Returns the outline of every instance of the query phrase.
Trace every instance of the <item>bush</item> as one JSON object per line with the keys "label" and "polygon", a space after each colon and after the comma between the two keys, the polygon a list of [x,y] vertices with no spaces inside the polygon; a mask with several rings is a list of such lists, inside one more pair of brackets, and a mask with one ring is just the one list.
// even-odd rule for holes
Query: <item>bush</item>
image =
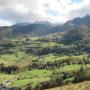
{"label": "bush", "polygon": [[80,82],[86,80],[90,80],[90,69],[86,69],[88,70],[79,70],[76,74],[74,80],[75,83]]}

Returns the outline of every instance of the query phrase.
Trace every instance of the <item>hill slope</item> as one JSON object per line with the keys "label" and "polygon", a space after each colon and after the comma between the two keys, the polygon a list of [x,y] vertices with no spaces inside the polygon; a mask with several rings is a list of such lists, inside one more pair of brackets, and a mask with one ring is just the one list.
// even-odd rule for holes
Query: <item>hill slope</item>
{"label": "hill slope", "polygon": [[81,41],[86,41],[90,42],[90,30],[88,26],[87,27],[86,29],[85,26],[83,27],[81,27],[77,29],[72,29],[66,33],[62,39],[63,42],[66,43],[73,43]]}
{"label": "hill slope", "polygon": [[46,89],[49,90],[90,90],[90,81],[85,81],[87,82],[84,82],[76,84],[70,84],[65,86],[53,88],[51,89]]}

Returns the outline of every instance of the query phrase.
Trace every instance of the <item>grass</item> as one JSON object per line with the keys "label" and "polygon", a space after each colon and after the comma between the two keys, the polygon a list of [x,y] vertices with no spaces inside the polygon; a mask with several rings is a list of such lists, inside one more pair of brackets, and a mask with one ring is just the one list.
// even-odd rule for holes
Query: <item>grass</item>
{"label": "grass", "polygon": [[0,83],[4,82],[5,81],[10,80],[11,81],[16,79],[17,77],[17,75],[13,74],[8,74],[0,73]]}
{"label": "grass", "polygon": [[50,78],[51,73],[52,75],[52,71],[48,70],[33,70],[31,71],[27,71],[21,72],[17,74],[13,74],[9,75],[10,74],[4,74],[0,73],[0,78],[1,76],[0,80],[0,84],[1,83],[5,81],[10,80],[12,82],[11,87],[18,87],[16,86],[21,87],[23,87],[27,85],[28,84],[32,84],[30,85],[34,86],[39,83],[43,81],[49,80]]}
{"label": "grass", "polygon": [[[51,73],[52,75],[52,70],[34,70],[30,71],[27,71],[21,72],[17,74],[13,74],[9,75],[10,74],[4,74],[0,73],[0,78],[1,76],[0,81],[4,82],[4,81],[8,80],[12,81],[11,87],[12,86],[13,87],[20,86],[18,87],[23,87],[27,85],[27,84],[31,84],[33,87],[39,83],[45,81],[49,80],[50,78]],[[68,65],[63,67],[62,71],[69,72],[75,71],[79,70],[81,65],[75,64],[73,65]],[[89,67],[90,67],[90,65],[86,65]],[[59,70],[61,69],[56,69]]]}
{"label": "grass", "polygon": [[20,77],[21,75],[21,79],[24,78],[28,78],[32,79],[33,78],[38,78],[36,77],[40,78],[43,77],[47,77],[51,75],[52,71],[48,70],[34,70],[30,71],[27,71],[19,73]]}
{"label": "grass", "polygon": [[44,55],[43,58],[40,59],[44,59],[45,62],[50,61],[62,60],[60,61],[68,59],[70,60],[72,59],[73,60],[84,60],[82,59],[86,56],[85,55],[73,56],[61,55],[63,56],[52,54],[47,54],[49,55]]}
{"label": "grass", "polygon": [[41,77],[41,78],[28,79],[17,80],[13,82],[11,86],[14,87],[21,87],[21,88],[26,86],[28,84],[32,85],[34,87],[41,82],[49,80],[51,78],[47,77],[45,78]]}
{"label": "grass", "polygon": [[74,65],[68,65],[64,66],[62,70],[66,72],[70,72],[79,70],[81,66],[81,65],[76,64]]}
{"label": "grass", "polygon": [[15,80],[12,84],[11,86],[14,87],[23,87],[30,83],[30,79],[24,79],[20,80]]}
{"label": "grass", "polygon": [[21,62],[22,60],[26,60],[28,56],[29,55],[24,52],[22,52],[18,51],[18,52],[11,54],[4,54],[0,56],[0,63],[2,63],[9,66],[10,65],[16,64]]}
{"label": "grass", "polygon": [[44,57],[43,57],[47,63],[47,61],[49,61],[62,60],[64,60],[68,58],[70,56],[64,56],[66,55],[60,56],[52,54],[47,54],[49,55],[44,55]]}
{"label": "grass", "polygon": [[[71,65],[67,65],[65,66],[61,69],[56,69],[59,70],[66,72],[71,72],[80,70],[81,66],[80,64],[75,64]],[[87,64],[87,68],[90,68],[90,64]]]}
{"label": "grass", "polygon": [[[30,85],[34,86],[39,83],[43,81],[49,80],[50,79],[51,71],[47,70],[33,70],[31,71],[27,71],[19,73],[18,77],[19,75],[19,80],[15,80],[12,85],[13,87],[17,86],[22,87],[28,84],[32,84]],[[24,83],[24,81],[25,81],[25,82]],[[18,83],[19,83],[19,84],[18,85]]]}

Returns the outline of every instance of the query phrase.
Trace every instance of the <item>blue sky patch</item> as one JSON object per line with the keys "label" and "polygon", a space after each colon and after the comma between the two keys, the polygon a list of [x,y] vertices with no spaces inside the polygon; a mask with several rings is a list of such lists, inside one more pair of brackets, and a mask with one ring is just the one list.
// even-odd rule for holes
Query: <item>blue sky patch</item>
{"label": "blue sky patch", "polygon": [[49,9],[44,11],[47,12],[45,13],[55,16],[59,15],[58,14],[56,11]]}
{"label": "blue sky patch", "polygon": [[80,3],[84,0],[70,0],[74,3]]}

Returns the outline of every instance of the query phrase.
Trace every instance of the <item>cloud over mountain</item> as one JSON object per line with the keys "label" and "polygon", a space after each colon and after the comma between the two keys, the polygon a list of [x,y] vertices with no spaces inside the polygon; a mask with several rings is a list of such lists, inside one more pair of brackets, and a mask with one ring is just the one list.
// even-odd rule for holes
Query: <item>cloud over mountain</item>
{"label": "cloud over mountain", "polygon": [[90,0],[0,0],[0,23],[5,22],[5,24],[9,25],[10,24],[14,23],[27,22],[44,21],[49,21],[55,23],[59,23],[57,22],[61,23],[78,16],[82,17],[86,15],[86,14],[90,14],[90,8],[89,10],[90,4]]}

